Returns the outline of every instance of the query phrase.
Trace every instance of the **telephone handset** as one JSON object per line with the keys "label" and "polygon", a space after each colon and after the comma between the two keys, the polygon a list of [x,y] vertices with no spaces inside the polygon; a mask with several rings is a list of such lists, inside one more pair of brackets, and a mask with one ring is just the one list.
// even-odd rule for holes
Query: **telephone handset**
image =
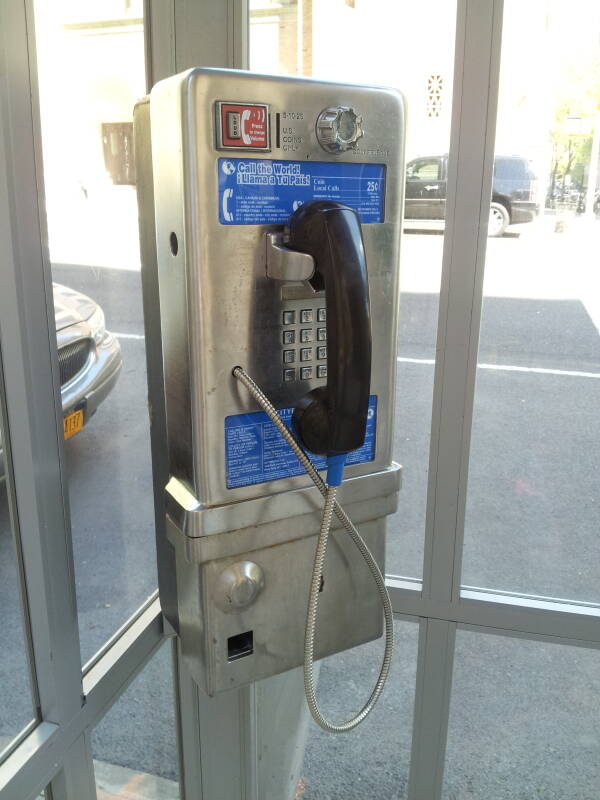
{"label": "telephone handset", "polygon": [[334,201],[315,201],[299,207],[290,218],[288,248],[311,254],[315,263],[315,271],[311,281],[314,289],[325,289],[327,316],[328,371],[327,386],[312,390],[296,404],[293,421],[297,435],[306,449],[318,455],[341,456],[361,447],[365,439],[370,389],[371,367],[371,326],[367,267],[359,217],[354,209]]}

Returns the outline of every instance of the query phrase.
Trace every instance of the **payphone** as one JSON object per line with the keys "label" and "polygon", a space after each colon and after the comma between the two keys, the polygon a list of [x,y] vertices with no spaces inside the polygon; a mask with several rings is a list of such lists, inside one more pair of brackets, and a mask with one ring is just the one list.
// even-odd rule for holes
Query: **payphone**
{"label": "payphone", "polygon": [[[396,509],[401,469],[392,459],[399,278],[398,269],[403,190],[404,104],[395,90],[199,67],[158,83],[134,111],[143,271],[157,273],[154,308],[146,293],[148,337],[160,320],[164,397],[149,400],[154,408],[164,403],[168,462],[165,466],[164,509],[168,542],[159,541],[159,582],[163,609],[181,638],[182,653],[197,683],[210,695],[304,665],[306,695],[313,718],[329,731],[348,731],[365,717],[382,690],[391,659],[393,638],[392,610],[381,573],[384,564],[386,517]],[[315,697],[312,661],[379,637],[385,626],[386,644],[381,675],[363,711],[347,723],[333,725],[321,716]]]}

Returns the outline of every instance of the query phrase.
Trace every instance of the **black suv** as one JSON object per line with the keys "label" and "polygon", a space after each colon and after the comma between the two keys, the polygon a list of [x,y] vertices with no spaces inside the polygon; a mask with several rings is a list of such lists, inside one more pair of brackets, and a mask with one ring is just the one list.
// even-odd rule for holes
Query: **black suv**
{"label": "black suv", "polygon": [[[528,160],[518,156],[496,156],[494,162],[494,172],[488,232],[490,236],[501,236],[509,224],[530,222],[534,220],[539,212],[539,205],[537,201],[538,187],[537,177],[532,170]],[[405,219],[416,220],[420,219],[435,220],[445,219],[447,168],[448,155],[417,158],[407,164],[406,176]]]}

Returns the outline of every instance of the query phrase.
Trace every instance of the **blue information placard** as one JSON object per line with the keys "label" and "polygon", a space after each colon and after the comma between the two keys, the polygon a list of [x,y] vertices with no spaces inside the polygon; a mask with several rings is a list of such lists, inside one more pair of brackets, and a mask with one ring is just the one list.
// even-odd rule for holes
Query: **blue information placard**
{"label": "blue information placard", "polygon": [[220,158],[218,164],[219,218],[222,225],[234,225],[284,224],[299,206],[312,200],[334,200],[354,208],[359,214],[361,223],[382,223],[384,218],[385,165],[330,162],[310,162],[258,159]]}
{"label": "blue information placard", "polygon": [[[301,475],[305,472],[291,448],[264,412],[251,413],[226,417],[224,426],[226,465],[226,484],[229,489]],[[377,404],[377,396],[370,396],[365,442],[363,446],[349,454],[346,461],[347,465],[358,464],[374,460],[376,448]],[[277,410],[287,427],[291,427],[293,407]],[[307,453],[316,469],[321,470],[326,469],[326,458]]]}

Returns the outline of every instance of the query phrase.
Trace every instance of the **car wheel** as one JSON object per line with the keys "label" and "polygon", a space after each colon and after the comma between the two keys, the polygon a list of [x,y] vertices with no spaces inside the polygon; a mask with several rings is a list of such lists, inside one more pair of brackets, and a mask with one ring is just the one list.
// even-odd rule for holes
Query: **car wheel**
{"label": "car wheel", "polygon": [[503,235],[510,221],[509,215],[507,209],[501,203],[492,202],[490,208],[490,212],[488,230],[488,235],[494,237],[499,237]]}

